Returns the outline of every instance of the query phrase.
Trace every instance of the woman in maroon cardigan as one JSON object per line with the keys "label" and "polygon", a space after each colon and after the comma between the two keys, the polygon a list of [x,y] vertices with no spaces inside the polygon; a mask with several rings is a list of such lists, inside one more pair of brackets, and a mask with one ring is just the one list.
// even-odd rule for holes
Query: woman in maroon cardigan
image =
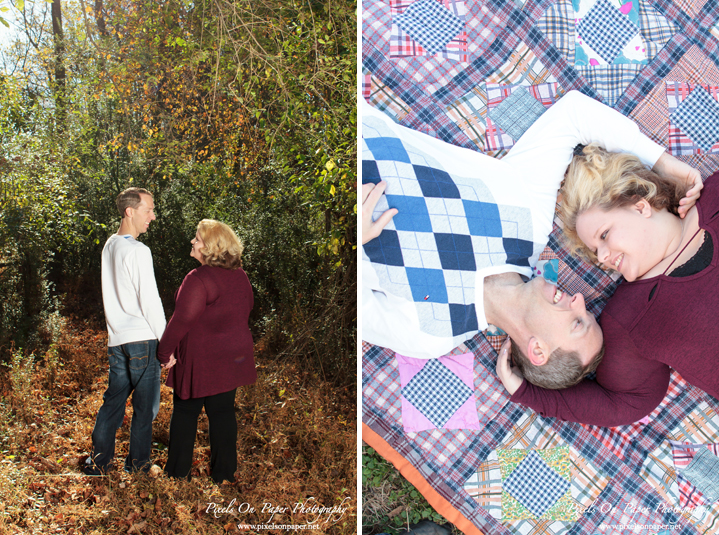
{"label": "woman in maroon cardigan", "polygon": [[253,354],[253,342],[247,321],[254,302],[251,286],[246,274],[241,267],[242,244],[231,228],[224,223],[205,219],[199,223],[190,255],[203,265],[187,274],[176,295],[176,308],[159,345],[158,356],[160,362],[170,368],[167,385],[174,389],[168,458],[165,470],[170,477],[190,478],[190,474],[198,417],[204,406],[208,418],[211,452],[211,476],[215,482],[233,481],[237,465],[237,423],[234,408],[234,401],[237,387],[254,383],[257,379]]}
{"label": "woman in maroon cardigan", "polygon": [[543,416],[607,427],[631,424],[652,412],[665,397],[672,367],[689,383],[719,399],[719,375],[716,371],[716,361],[719,354],[719,333],[714,315],[719,306],[719,172],[712,175],[703,184],[698,171],[672,158],[664,159],[678,171],[672,175],[686,177],[683,185],[664,180],[629,155],[606,152],[591,144],[575,156],[563,187],[562,215],[565,234],[576,252],[620,273],[624,278],[598,318],[604,334],[606,352],[596,372],[596,381],[586,379],[571,387],[558,390],[545,390],[529,383],[509,367],[507,347],[503,347],[498,358],[497,373],[514,401],[530,407]]}

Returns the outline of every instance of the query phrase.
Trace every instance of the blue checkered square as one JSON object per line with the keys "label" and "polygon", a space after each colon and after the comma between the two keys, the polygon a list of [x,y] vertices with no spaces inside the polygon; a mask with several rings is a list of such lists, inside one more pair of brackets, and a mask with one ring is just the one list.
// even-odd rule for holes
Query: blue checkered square
{"label": "blue checkered square", "polygon": [[443,271],[438,269],[415,268],[407,267],[406,270],[407,278],[411,289],[413,300],[417,302],[448,303],[446,284]]}
{"label": "blue checkered square", "polygon": [[434,55],[441,50],[456,36],[464,29],[464,22],[453,13],[448,10],[436,0],[420,0],[413,3],[402,13],[395,18],[394,22],[414,40],[420,44],[429,55]]}
{"label": "blue checkered square", "polygon": [[398,209],[399,213],[394,216],[393,221],[396,229],[402,231],[428,232],[432,232],[432,227],[424,197],[418,197],[395,195],[386,195],[386,199],[389,207]]}
{"label": "blue checkered square", "polygon": [[577,30],[581,37],[608,63],[612,63],[621,52],[624,47],[633,37],[639,33],[639,28],[615,7],[605,0],[598,0],[578,25]]}
{"label": "blue checkered square", "polygon": [[507,478],[503,483],[503,488],[532,513],[539,518],[563,496],[571,484],[550,467],[546,463],[535,451],[531,451],[525,458]]}
{"label": "blue checkered square", "polygon": [[507,263],[510,264],[520,266],[529,266],[529,262],[528,259],[533,255],[534,243],[526,240],[511,238],[503,238],[503,243],[507,256]]}
{"label": "blue checkered square", "polygon": [[708,152],[719,139],[719,103],[702,87],[696,86],[691,93],[670,116],[670,120],[688,136],[704,151]]}
{"label": "blue checkered square", "polygon": [[394,137],[377,137],[373,138],[365,138],[364,140],[368,148],[376,160],[388,160],[397,161],[405,163],[410,163],[409,157],[401,141]]}
{"label": "blue checkered square", "polygon": [[428,361],[425,365],[410,381],[402,390],[402,395],[430,421],[440,429],[473,394],[473,390],[463,382],[449,369],[437,360],[433,359]]}
{"label": "blue checkered square", "polygon": [[396,231],[385,229],[378,237],[370,241],[364,245],[365,254],[369,257],[370,261],[385,265],[400,266],[404,265],[399,239]]}
{"label": "blue checkered square", "polygon": [[692,483],[696,488],[700,490],[709,503],[716,501],[719,496],[719,481],[716,480],[719,473],[719,458],[706,448],[701,448],[696,454],[686,469],[684,469],[682,475]]}
{"label": "blue checkered square", "polygon": [[478,330],[478,323],[475,304],[466,305],[451,303],[449,305],[450,318],[454,337],[464,333]]}
{"label": "blue checkered square", "polygon": [[426,166],[414,165],[414,172],[425,197],[436,198],[451,198],[460,199],[460,194],[458,189],[448,173],[438,169]]}
{"label": "blue checkered square", "polygon": [[516,87],[511,94],[498,105],[489,111],[489,117],[496,124],[515,141],[519,139],[529,128],[546,110],[544,106],[532,96],[526,88],[522,87]]}
{"label": "blue checkered square", "polygon": [[463,203],[470,234],[474,236],[479,236],[498,237],[502,236],[502,225],[499,210],[496,204],[481,202],[464,200]]}
{"label": "blue checkered square", "polygon": [[381,176],[377,164],[374,160],[362,160],[362,184],[371,183],[378,184],[381,180]]}
{"label": "blue checkered square", "polygon": [[476,271],[477,266],[475,260],[471,237],[468,235],[437,233],[435,232],[434,236],[443,270],[455,270]]}

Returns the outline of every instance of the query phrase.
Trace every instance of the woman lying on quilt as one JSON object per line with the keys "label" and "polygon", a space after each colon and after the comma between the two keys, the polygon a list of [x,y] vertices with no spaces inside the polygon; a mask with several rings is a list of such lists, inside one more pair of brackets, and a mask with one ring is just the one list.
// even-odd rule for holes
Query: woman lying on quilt
{"label": "woman lying on quilt", "polygon": [[523,351],[541,362],[541,381],[531,375],[531,366],[525,367],[525,377],[546,388],[563,388],[578,382],[589,371],[595,369],[602,352],[602,335],[594,316],[586,311],[583,296],[563,294],[540,276],[527,282],[552,230],[558,190],[578,143],[599,143],[610,150],[632,152],[646,164],[684,183],[687,166],[664,152],[664,148],[640,133],[638,126],[622,114],[578,92],[570,91],[538,118],[502,160],[444,142],[398,124],[379,110],[361,106],[362,124],[363,237],[362,262],[362,336],[365,341],[412,358],[438,358],[493,325],[507,332]]}
{"label": "woman lying on quilt", "polygon": [[[570,167],[563,188],[562,210],[566,237],[578,253],[620,273],[625,279],[608,302],[599,319],[604,335],[606,350],[595,381],[585,380],[570,388],[550,391],[529,384],[510,370],[507,344],[500,352],[496,371],[515,402],[528,406],[543,415],[570,421],[606,426],[630,424],[649,414],[665,397],[672,366],[684,379],[715,397],[719,397],[719,374],[716,370],[716,360],[719,353],[719,335],[714,314],[719,307],[719,271],[716,246],[719,229],[719,172],[708,178],[698,201],[689,209],[679,203],[685,192],[649,170],[632,155],[606,152],[593,144],[579,150]],[[696,171],[693,190],[697,194],[701,184]]]}

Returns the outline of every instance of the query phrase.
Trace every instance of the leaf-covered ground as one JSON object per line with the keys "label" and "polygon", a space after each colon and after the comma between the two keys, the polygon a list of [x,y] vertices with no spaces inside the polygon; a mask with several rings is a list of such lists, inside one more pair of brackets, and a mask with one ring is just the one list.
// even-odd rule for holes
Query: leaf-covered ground
{"label": "leaf-covered ground", "polygon": [[[82,320],[58,318],[60,340],[44,355],[27,358],[18,353],[1,371],[2,400],[0,404],[0,533],[77,534],[108,533],[146,534],[183,533],[288,533],[293,525],[317,534],[355,534],[357,523],[356,494],[356,422],[355,389],[339,389],[320,380],[304,362],[275,359],[266,355],[257,355],[259,380],[255,385],[238,389],[237,402],[239,464],[236,483],[216,486],[208,476],[209,458],[208,424],[204,412],[200,418],[192,482],[169,480],[158,468],[153,476],[131,475],[117,469],[105,477],[86,477],[77,467],[91,451],[91,433],[107,382],[106,332]],[[153,431],[153,461],[161,468],[166,461],[169,423],[172,409],[171,390],[163,385],[161,406]],[[125,422],[117,434],[116,462],[127,454],[131,409],[128,405]]]}

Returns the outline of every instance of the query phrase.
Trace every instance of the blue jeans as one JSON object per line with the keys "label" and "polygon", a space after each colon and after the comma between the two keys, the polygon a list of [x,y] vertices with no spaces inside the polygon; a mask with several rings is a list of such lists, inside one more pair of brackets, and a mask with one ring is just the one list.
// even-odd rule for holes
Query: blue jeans
{"label": "blue jeans", "polygon": [[140,469],[147,471],[151,465],[150,459],[152,435],[152,424],[159,410],[160,396],[160,365],[156,356],[158,340],[147,340],[107,348],[110,366],[108,387],[103,397],[103,404],[99,411],[92,435],[93,449],[92,460],[97,468],[107,472],[114,457],[116,432],[123,423],[127,398],[132,394],[133,416],[132,416],[129,454],[125,461],[125,469],[130,472]]}

